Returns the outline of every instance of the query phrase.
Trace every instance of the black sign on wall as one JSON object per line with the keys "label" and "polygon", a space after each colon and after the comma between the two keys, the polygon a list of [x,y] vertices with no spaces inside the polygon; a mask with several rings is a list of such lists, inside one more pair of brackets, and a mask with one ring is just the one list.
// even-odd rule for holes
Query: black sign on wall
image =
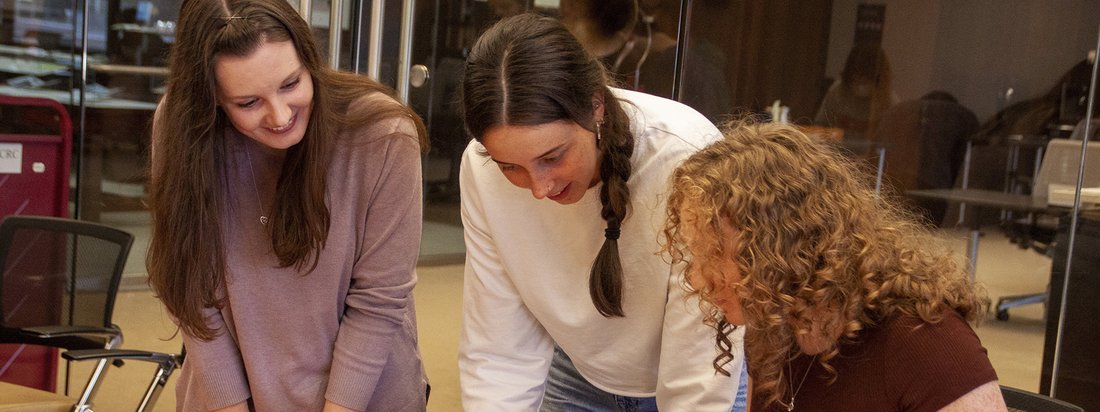
{"label": "black sign on wall", "polygon": [[855,28],[854,45],[880,45],[881,43],[885,17],[885,4],[859,4],[857,10],[857,16]]}

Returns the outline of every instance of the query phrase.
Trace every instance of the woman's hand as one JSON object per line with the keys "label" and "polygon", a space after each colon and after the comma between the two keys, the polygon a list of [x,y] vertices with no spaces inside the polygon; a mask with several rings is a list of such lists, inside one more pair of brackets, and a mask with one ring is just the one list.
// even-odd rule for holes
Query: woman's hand
{"label": "woman's hand", "polygon": [[247,402],[243,402],[224,408],[218,409],[211,412],[249,412],[248,405],[247,407]]}

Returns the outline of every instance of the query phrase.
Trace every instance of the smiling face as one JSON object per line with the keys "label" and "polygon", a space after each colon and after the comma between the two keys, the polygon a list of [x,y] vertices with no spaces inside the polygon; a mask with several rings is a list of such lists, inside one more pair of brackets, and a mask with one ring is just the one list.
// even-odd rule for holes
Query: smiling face
{"label": "smiling face", "polygon": [[244,135],[268,147],[275,149],[286,149],[300,142],[304,136],[310,115],[313,98],[313,85],[311,75],[301,62],[293,43],[289,41],[270,42],[264,41],[254,51],[246,56],[219,55],[215,60],[215,71],[218,105],[224,110],[233,126]]}
{"label": "smiling face", "polygon": [[481,141],[489,155],[509,181],[516,186],[529,190],[536,199],[549,199],[564,205],[579,202],[588,189],[599,182],[599,151],[596,145],[596,134],[571,121],[563,120],[531,126],[498,125],[487,130]]}

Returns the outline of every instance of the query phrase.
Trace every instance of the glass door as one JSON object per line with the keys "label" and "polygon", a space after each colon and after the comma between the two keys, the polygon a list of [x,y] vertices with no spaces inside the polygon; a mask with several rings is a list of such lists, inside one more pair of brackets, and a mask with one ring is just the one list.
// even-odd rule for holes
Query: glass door
{"label": "glass door", "polygon": [[[428,127],[431,149],[423,158],[424,190],[424,232],[421,249],[421,263],[439,264],[463,262],[465,253],[459,209],[458,170],[461,155],[468,141],[466,137],[458,109],[458,93],[466,53],[480,31],[499,18],[493,10],[502,6],[499,1],[385,0],[379,2],[368,0],[362,2],[363,29],[357,41],[363,47],[356,59],[360,73],[367,74],[394,88],[422,117]],[[517,11],[525,10],[530,6],[514,2]],[[381,28],[372,22],[381,22]]]}

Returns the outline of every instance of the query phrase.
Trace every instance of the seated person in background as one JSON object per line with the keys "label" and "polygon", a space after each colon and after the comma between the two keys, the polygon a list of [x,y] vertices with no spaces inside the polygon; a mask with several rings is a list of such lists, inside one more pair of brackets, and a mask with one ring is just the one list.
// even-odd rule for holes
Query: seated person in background
{"label": "seated person in background", "polygon": [[875,130],[881,116],[889,107],[897,102],[898,98],[892,89],[892,74],[889,62],[884,51],[877,45],[857,45],[850,51],[840,78],[828,89],[813,122],[818,125],[845,129],[845,139],[863,139],[871,131]]}
{"label": "seated person in background", "polygon": [[604,62],[608,69],[614,73],[622,63],[624,58],[638,45],[634,43],[633,32],[639,15],[634,0],[562,0],[559,7],[561,21],[585,48]]}
{"label": "seated person in background", "polygon": [[[648,1],[643,9],[636,0],[561,0],[560,5],[561,21],[586,49],[603,63],[617,86],[666,98],[673,98],[674,72],[677,49],[675,26],[667,27],[669,18],[676,22],[675,16],[668,16],[670,10],[679,10],[679,3],[663,4],[659,1]],[[702,37],[698,37],[686,52],[683,73],[682,90],[677,100],[695,109],[713,121],[732,110],[727,82],[725,76],[725,53]]]}
{"label": "seated person in background", "polygon": [[788,125],[745,123],[729,125],[725,138],[692,155],[673,173],[663,243],[674,262],[688,262],[687,287],[712,305],[701,304],[713,324],[723,317],[731,324],[746,326],[745,350],[751,382],[750,410],[879,411],[1006,411],[994,371],[979,340],[967,322],[980,319],[986,302],[948,251],[932,246],[940,243],[899,208],[876,196],[871,178],[831,146],[815,141]]}
{"label": "seated person in background", "polygon": [[[904,155],[892,156],[884,164],[886,178],[898,193],[920,189],[940,189],[953,187],[964,161],[967,141],[978,129],[978,120],[973,112],[959,103],[952,94],[942,91],[932,91],[917,99],[899,103],[886,110],[881,117],[881,122],[870,136],[871,140],[885,144],[890,152]],[[909,200],[918,207],[918,211],[927,222],[936,225],[944,221],[947,205],[944,201],[927,199]]]}

